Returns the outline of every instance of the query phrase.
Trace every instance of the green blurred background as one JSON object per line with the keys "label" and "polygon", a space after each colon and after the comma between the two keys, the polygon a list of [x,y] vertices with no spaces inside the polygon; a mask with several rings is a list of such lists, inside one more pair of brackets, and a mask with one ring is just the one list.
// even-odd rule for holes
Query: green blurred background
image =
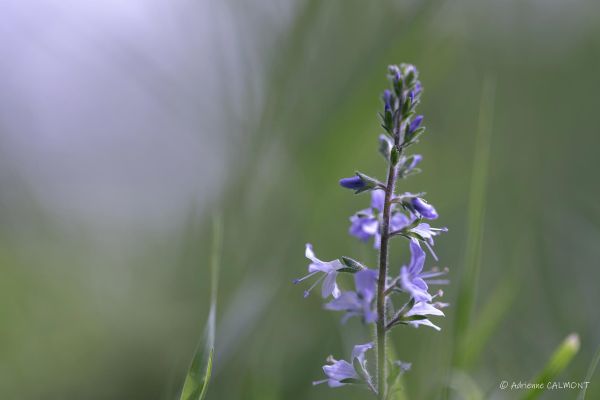
{"label": "green blurred background", "polygon": [[[580,334],[581,350],[558,379],[582,382],[600,339],[599,309],[600,205],[599,169],[600,3],[592,0],[460,1],[199,1],[109,1],[96,4],[48,1],[3,2],[0,6],[0,267],[0,399],[176,399],[208,313],[211,216],[220,212],[224,221],[224,246],[218,299],[216,363],[208,399],[363,399],[367,393],[347,387],[335,390],[310,384],[323,376],[320,367],[329,353],[345,359],[354,344],[368,340],[370,333],[355,320],[341,328],[339,314],[323,311],[320,297],[301,298],[303,289],[290,282],[305,273],[304,244],[311,241],[319,257],[328,260],[346,255],[374,264],[374,250],[347,235],[349,215],[367,205],[368,196],[354,196],[338,187],[337,180],[357,169],[381,177],[385,166],[377,151],[379,99],[388,63],[413,62],[419,69],[425,90],[421,107],[429,131],[414,150],[424,155],[423,173],[405,182],[405,190],[426,191],[450,231],[436,242],[441,265],[449,267],[452,284],[446,288],[447,318],[437,321],[443,330],[397,328],[391,337],[400,359],[414,363],[405,380],[405,395],[411,399],[437,399],[449,394],[451,398],[516,398],[524,393],[497,390],[500,381],[532,381],[556,347],[571,332]],[[458,290],[472,296],[474,312],[461,329],[456,322]],[[392,256],[394,272],[407,260],[406,246],[399,239]],[[575,399],[577,391],[548,391],[541,398]],[[598,373],[588,388],[587,399],[600,398]]]}

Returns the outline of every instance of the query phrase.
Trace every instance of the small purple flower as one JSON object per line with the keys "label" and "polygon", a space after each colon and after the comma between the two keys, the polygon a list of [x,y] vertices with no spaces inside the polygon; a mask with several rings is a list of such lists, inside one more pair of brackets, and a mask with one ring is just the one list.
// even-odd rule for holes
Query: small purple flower
{"label": "small purple flower", "polygon": [[[383,205],[385,198],[385,192],[382,190],[373,190],[371,193],[371,208],[360,211],[350,218],[351,224],[349,231],[350,234],[363,241],[368,241],[372,236],[374,239],[374,246],[377,250],[380,246],[381,239],[380,226],[380,214],[383,209]],[[407,226],[410,222],[407,216],[399,212],[392,211],[392,215],[390,221],[390,230],[393,231],[399,230]]]}
{"label": "small purple flower", "polygon": [[[444,313],[440,309],[435,307],[433,304],[422,302],[417,302],[405,315],[405,317],[416,316],[434,315],[435,316],[444,316]],[[420,325],[429,326],[439,331],[442,329],[427,319],[418,319],[420,320],[408,321],[408,324],[416,328]]]}
{"label": "small purple flower", "polygon": [[376,288],[377,272],[370,269],[365,269],[355,273],[355,285],[356,291],[347,291],[343,292],[336,298],[325,305],[326,309],[334,311],[345,311],[346,313],[342,319],[343,324],[351,317],[356,316],[360,316],[365,323],[370,323],[375,322],[377,318],[377,314],[373,308],[373,300],[375,297]]}
{"label": "small purple flower", "polygon": [[422,90],[422,86],[420,82],[418,82],[415,84],[414,93],[415,96],[420,94]]}
{"label": "small purple flower", "polygon": [[423,118],[423,116],[421,115],[419,115],[415,117],[409,126],[409,128],[408,133],[411,134],[415,132],[418,129],[422,122]]}
{"label": "small purple flower", "polygon": [[411,204],[414,210],[423,217],[427,219],[433,220],[438,218],[437,212],[433,206],[428,203],[423,199],[419,197],[415,197],[411,199]]}
{"label": "small purple flower", "polygon": [[397,66],[393,65],[390,65],[388,68],[388,72],[390,77],[391,77],[393,82],[395,83],[399,82],[402,78],[402,76],[400,70]]}
{"label": "small purple flower", "polygon": [[386,91],[385,89],[382,96],[383,102],[384,100],[385,111],[391,111],[391,108],[392,94],[390,90],[386,89]]}
{"label": "small purple flower", "polygon": [[359,176],[354,176],[352,177],[344,178],[340,179],[339,183],[342,187],[354,190],[359,190],[364,189],[367,185],[365,181]]}
{"label": "small purple flower", "polygon": [[[373,342],[360,345],[356,345],[353,349],[351,362],[343,360],[337,360],[331,356],[327,357],[328,365],[323,366],[323,370],[328,379],[312,382],[315,385],[327,382],[330,388],[340,387],[350,383],[358,383],[363,381],[372,387],[371,378],[367,369],[367,363],[365,355],[366,351],[373,348]],[[360,367],[360,371],[355,370],[355,359]]]}
{"label": "small purple flower", "polygon": [[350,218],[351,224],[349,231],[349,233],[354,236],[363,241],[368,241],[372,237],[378,234],[379,224],[378,220],[375,217],[370,209],[368,209],[354,215]]}
{"label": "small purple flower", "polygon": [[322,288],[322,297],[326,298],[331,295],[335,298],[339,297],[340,291],[336,283],[337,271],[344,267],[338,259],[326,262],[323,261],[317,258],[314,253],[311,244],[306,244],[305,255],[311,262],[308,267],[309,274],[299,279],[293,280],[294,284],[300,283],[318,273],[322,273],[322,276],[316,280],[304,294],[305,298],[309,296],[310,292],[319,282],[323,281]]}
{"label": "small purple flower", "polygon": [[409,159],[410,163],[406,168],[406,172],[409,172],[415,168],[422,160],[422,156],[418,154],[415,154]]}
{"label": "small purple flower", "polygon": [[445,284],[449,282],[442,280],[431,281],[432,278],[444,275],[447,271],[440,271],[434,270],[423,273],[423,268],[426,256],[425,252],[421,248],[417,240],[411,240],[410,245],[411,259],[408,267],[402,266],[400,272],[400,285],[402,289],[408,293],[414,298],[416,302],[427,302],[431,301],[433,297],[428,293],[428,283],[433,284]]}

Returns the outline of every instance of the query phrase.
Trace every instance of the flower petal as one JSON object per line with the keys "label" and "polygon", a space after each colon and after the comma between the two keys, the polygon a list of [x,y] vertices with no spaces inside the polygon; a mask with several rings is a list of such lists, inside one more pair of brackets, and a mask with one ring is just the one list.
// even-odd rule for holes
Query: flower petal
{"label": "flower petal", "polygon": [[324,280],[322,284],[322,290],[321,290],[323,299],[324,298],[326,298],[334,293],[335,292],[337,288],[338,296],[339,294],[339,290],[336,283],[337,272],[333,272],[327,273],[327,275]]}
{"label": "flower petal", "polygon": [[323,366],[323,370],[325,374],[330,380],[339,381],[350,378],[359,378],[354,368],[351,364],[344,360],[338,360],[331,365],[327,365]]}
{"label": "flower petal", "polygon": [[410,243],[411,260],[409,266],[409,272],[413,275],[417,275],[422,271],[424,264],[426,256],[425,252],[421,248],[417,240],[411,240]]}
{"label": "flower petal", "polygon": [[384,207],[385,195],[385,191],[380,189],[378,190],[373,190],[371,193],[371,206],[372,208],[377,210],[382,211]]}
{"label": "flower petal", "polygon": [[362,365],[363,361],[364,363],[365,357],[364,355],[367,350],[372,349],[374,345],[372,341],[368,343],[360,345],[355,345],[352,352],[352,357],[353,361],[356,357],[361,363]]}
{"label": "flower petal", "polygon": [[437,330],[437,331],[441,331],[441,328],[434,324],[430,321],[427,319],[422,320],[410,321],[409,320],[408,324],[416,328],[421,325],[428,326],[429,326]]}
{"label": "flower petal", "polygon": [[365,302],[369,302],[375,297],[376,285],[376,281],[377,275],[376,271],[369,269],[363,269],[355,274],[355,284],[357,292],[361,295]]}

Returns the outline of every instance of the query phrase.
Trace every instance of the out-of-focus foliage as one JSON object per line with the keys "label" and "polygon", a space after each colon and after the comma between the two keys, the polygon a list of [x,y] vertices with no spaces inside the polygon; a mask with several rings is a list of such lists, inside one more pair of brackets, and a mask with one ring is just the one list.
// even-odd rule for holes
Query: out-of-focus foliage
{"label": "out-of-focus foliage", "polygon": [[[592,0],[556,1],[337,1],[114,1],[93,3],[48,1],[8,1],[0,4],[0,245],[0,398],[173,399],[179,395],[192,353],[209,312],[211,215],[220,209],[225,223],[214,363],[207,399],[363,399],[365,393],[346,387],[334,390],[309,384],[322,376],[320,366],[328,354],[343,355],[369,335],[356,320],[341,334],[338,314],[314,311],[319,303],[290,282],[305,273],[304,244],[308,241],[325,250],[323,260],[345,255],[375,262],[373,250],[347,235],[349,214],[368,205],[368,197],[351,195],[337,186],[338,178],[351,175],[357,166],[371,176],[380,176],[384,165],[377,153],[379,99],[388,63],[411,62],[418,66],[424,87],[422,106],[428,138],[414,148],[424,155],[424,173],[408,180],[406,190],[425,189],[451,232],[436,242],[436,249],[453,282],[444,298],[455,306],[466,263],[479,262],[468,334],[470,344],[457,368],[456,306],[448,308],[441,332],[405,329],[390,336],[398,358],[414,365],[403,378],[406,399],[460,398],[460,392],[502,399],[526,394],[498,390],[499,382],[533,379],[565,335],[577,331],[582,347],[558,379],[582,382],[600,340],[598,270],[600,229],[598,136],[597,119],[600,55],[600,3]],[[479,261],[467,255],[469,205],[483,88],[487,76],[495,77],[490,149],[486,174]],[[396,273],[409,256],[396,245],[391,268]],[[578,392],[547,391],[543,399],[575,398]],[[586,398],[600,398],[600,386],[593,375]]]}

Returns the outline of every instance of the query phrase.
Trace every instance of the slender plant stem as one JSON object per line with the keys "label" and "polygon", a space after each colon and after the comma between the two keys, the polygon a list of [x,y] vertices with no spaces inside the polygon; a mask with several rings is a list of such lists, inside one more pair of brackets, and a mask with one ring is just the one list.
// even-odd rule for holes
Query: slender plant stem
{"label": "slender plant stem", "polygon": [[388,264],[388,244],[390,236],[389,230],[391,209],[391,201],[394,191],[397,172],[396,167],[390,163],[385,194],[381,235],[379,263],[379,270],[377,292],[377,313],[378,317],[377,322],[377,379],[378,399],[384,400],[387,392],[387,384],[386,380],[387,376],[386,343],[386,313],[385,311],[386,283]]}

